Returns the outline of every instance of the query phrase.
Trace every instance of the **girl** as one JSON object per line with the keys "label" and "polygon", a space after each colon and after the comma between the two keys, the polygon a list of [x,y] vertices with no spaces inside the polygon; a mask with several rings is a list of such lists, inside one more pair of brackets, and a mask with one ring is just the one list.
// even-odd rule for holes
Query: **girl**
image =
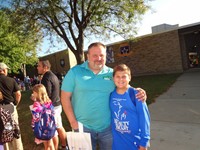
{"label": "girl", "polygon": [[[43,109],[43,107],[46,107],[48,109],[53,108],[53,107],[52,103],[47,94],[46,89],[43,84],[37,84],[32,88],[33,92],[31,96],[31,98],[34,102],[32,106],[30,108],[32,112],[32,127],[34,130],[35,124],[35,122],[38,122],[40,118],[40,114]],[[35,137],[35,142],[38,144],[43,143],[45,148],[45,150],[55,150],[55,149],[52,138],[49,140],[43,140],[36,138]],[[53,109],[51,110],[53,111]],[[55,112],[51,112],[53,113]]]}

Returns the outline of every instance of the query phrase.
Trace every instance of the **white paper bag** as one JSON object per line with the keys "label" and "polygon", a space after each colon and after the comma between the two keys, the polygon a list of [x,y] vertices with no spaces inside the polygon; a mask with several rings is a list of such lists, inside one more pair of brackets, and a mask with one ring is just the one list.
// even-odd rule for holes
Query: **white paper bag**
{"label": "white paper bag", "polygon": [[83,126],[79,121],[78,125],[79,123],[79,132],[73,132],[75,131],[67,132],[67,139],[68,145],[70,150],[92,150],[91,140],[91,136],[90,133],[83,132]]}

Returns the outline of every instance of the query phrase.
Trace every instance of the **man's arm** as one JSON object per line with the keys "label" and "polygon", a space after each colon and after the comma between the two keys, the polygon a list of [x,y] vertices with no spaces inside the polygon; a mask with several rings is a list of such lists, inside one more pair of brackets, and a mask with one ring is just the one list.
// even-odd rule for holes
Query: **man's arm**
{"label": "man's arm", "polygon": [[73,129],[78,129],[78,123],[74,114],[73,108],[71,102],[71,97],[72,93],[70,92],[66,92],[62,90],[61,91],[61,102],[65,113],[69,121],[72,128]]}
{"label": "man's arm", "polygon": [[15,97],[16,105],[18,105],[21,99],[21,93],[19,89],[18,91],[17,91],[13,94],[15,94]]}

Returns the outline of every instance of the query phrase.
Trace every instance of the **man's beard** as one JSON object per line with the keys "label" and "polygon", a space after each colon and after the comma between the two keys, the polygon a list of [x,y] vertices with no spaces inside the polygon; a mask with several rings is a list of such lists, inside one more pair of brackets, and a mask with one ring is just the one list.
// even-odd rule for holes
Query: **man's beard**
{"label": "man's beard", "polygon": [[94,68],[97,69],[102,69],[103,67],[103,65],[101,64],[94,64]]}

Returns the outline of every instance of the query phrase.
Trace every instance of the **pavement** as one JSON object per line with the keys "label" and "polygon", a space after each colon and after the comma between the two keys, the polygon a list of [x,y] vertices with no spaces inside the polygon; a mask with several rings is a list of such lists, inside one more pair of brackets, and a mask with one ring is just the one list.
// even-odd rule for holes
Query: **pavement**
{"label": "pavement", "polygon": [[176,81],[168,90],[168,91],[161,95],[157,98],[155,103],[149,105],[149,109],[151,117],[151,139],[150,146],[149,150],[200,150],[200,67],[195,69],[191,69],[183,73]]}

